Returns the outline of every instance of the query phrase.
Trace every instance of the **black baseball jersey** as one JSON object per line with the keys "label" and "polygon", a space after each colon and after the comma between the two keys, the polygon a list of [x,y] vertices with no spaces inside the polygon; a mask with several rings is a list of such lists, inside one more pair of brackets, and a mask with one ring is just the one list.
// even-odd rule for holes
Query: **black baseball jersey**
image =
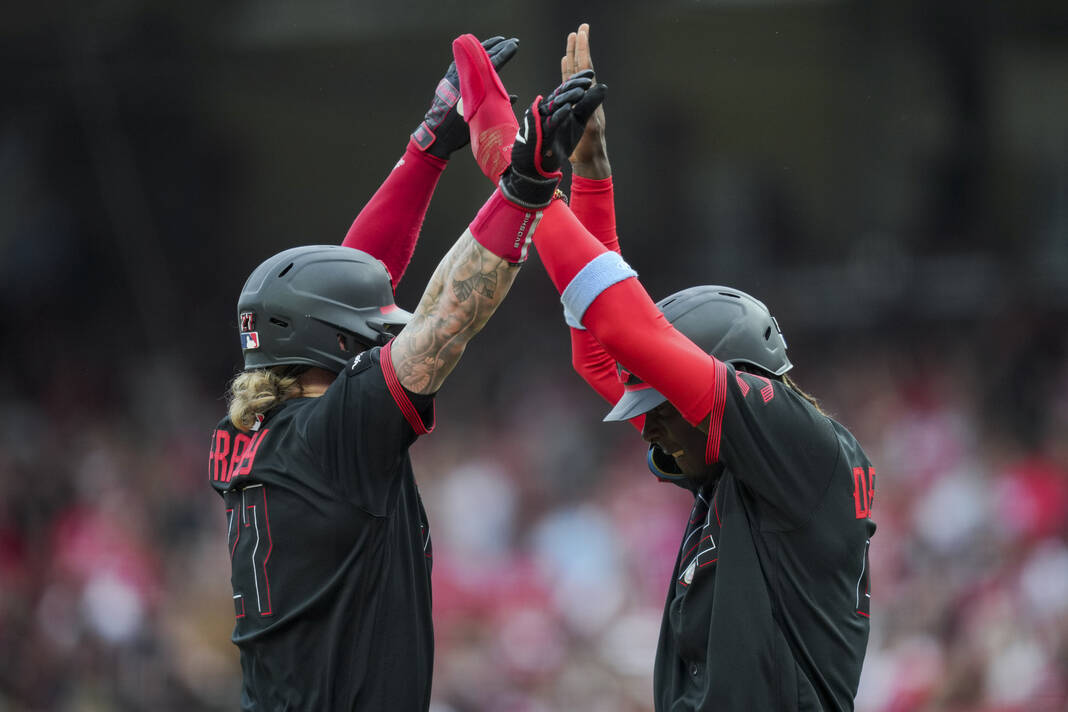
{"label": "black baseball jersey", "polygon": [[669,587],[654,672],[655,701],[658,712],[705,710],[720,712],[852,710],[869,632],[870,600],[868,550],[875,525],[870,516],[876,472],[852,435],[788,386],[718,363],[716,371],[718,388],[710,420],[709,455],[723,464],[723,474],[713,481],[691,484],[695,502]]}
{"label": "black baseball jersey", "polygon": [[321,397],[290,399],[271,410],[253,432],[242,433],[225,418],[214,433],[209,464],[210,483],[224,499],[236,623],[232,638],[240,650],[243,677],[242,710],[425,710],[429,707],[433,653],[430,531],[411,468],[408,447],[433,424],[433,398],[410,394],[402,388],[393,371],[387,347],[358,354]]}

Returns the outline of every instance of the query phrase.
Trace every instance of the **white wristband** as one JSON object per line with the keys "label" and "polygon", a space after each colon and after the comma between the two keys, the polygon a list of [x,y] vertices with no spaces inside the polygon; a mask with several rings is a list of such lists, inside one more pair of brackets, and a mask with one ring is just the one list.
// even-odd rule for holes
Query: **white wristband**
{"label": "white wristband", "polygon": [[565,321],[569,327],[579,330],[587,330],[581,323],[570,311],[566,305],[565,305],[563,310]]}
{"label": "white wristband", "polygon": [[585,312],[595,299],[607,288],[630,277],[637,277],[637,273],[625,262],[620,254],[609,250],[597,256],[584,266],[574,277],[562,293],[561,298],[565,311],[565,318],[569,317],[580,324]]}

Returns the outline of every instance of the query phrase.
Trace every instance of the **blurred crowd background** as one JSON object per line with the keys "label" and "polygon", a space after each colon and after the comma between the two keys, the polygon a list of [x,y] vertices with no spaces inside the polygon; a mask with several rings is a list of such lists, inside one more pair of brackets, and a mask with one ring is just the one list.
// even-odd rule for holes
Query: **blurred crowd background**
{"label": "blurred crowd background", "polygon": [[[206,456],[228,380],[240,365],[234,302],[245,277],[260,260],[290,245],[336,242],[401,153],[450,57],[449,41],[460,33],[517,35],[523,44],[504,81],[525,102],[555,86],[566,33],[589,20],[596,67],[611,90],[606,108],[623,249],[655,298],[697,283],[731,284],[764,298],[784,326],[797,381],[858,436],[878,469],[871,639],[856,707],[864,712],[1038,712],[1068,710],[1068,14],[1060,0],[665,0],[661,2],[344,2],[340,0],[154,3],[110,0],[9,7],[0,31],[0,711],[235,710],[240,695],[222,507],[206,482]],[[438,398],[438,429],[412,450],[433,533],[436,658],[433,712],[649,712],[653,656],[667,582],[692,499],[646,473],[642,442],[628,425],[599,422],[606,407],[569,369],[568,337],[555,295],[535,258]],[[437,261],[488,195],[486,183],[466,153],[446,170],[397,301],[411,309]]]}

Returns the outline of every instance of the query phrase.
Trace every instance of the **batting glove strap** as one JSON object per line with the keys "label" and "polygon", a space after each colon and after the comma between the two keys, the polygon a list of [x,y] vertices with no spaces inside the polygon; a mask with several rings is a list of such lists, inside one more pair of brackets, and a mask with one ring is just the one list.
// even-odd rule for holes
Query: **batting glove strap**
{"label": "batting glove strap", "polygon": [[[436,88],[433,101],[423,120],[411,136],[413,143],[421,150],[441,159],[448,159],[452,152],[466,145],[469,140],[467,126],[455,110],[460,94],[459,89],[454,82],[455,76],[447,76],[440,81]],[[455,69],[450,67],[450,75],[455,75]]]}
{"label": "batting glove strap", "polygon": [[501,191],[495,191],[470,224],[469,231],[477,242],[491,252],[512,264],[524,263],[528,256],[530,243],[543,215],[540,209],[529,209],[521,206],[503,196]]}
{"label": "batting glove strap", "polygon": [[597,297],[608,288],[626,279],[637,276],[637,272],[626,263],[620,254],[613,252],[604,252],[587,263],[573,278],[561,294],[561,301],[564,305],[565,317],[572,326],[572,320],[580,324],[585,312]]}
{"label": "batting glove strap", "polygon": [[519,207],[527,209],[539,209],[548,206],[551,202],[556,192],[560,177],[538,178],[520,174],[513,167],[509,167],[501,177],[499,185],[500,191],[507,200]]}

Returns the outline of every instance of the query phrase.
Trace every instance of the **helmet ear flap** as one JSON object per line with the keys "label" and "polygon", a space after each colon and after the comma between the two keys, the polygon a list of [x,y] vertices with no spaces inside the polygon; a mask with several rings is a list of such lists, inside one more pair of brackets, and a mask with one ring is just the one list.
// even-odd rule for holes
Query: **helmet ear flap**
{"label": "helmet ear flap", "polygon": [[674,458],[666,452],[657,444],[651,444],[647,454],[647,464],[652,474],[661,480],[668,481],[680,481],[686,479]]}

